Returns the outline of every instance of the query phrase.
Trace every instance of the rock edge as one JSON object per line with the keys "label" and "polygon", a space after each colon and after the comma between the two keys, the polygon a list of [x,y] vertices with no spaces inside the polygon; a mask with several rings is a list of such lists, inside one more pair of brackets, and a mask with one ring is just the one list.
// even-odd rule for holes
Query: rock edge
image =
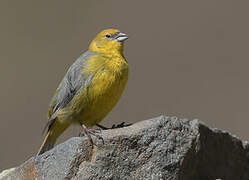
{"label": "rock edge", "polygon": [[249,143],[241,140],[225,131],[209,128],[204,124],[198,120],[193,120],[179,119],[176,117],[160,116],[149,120],[142,121],[128,127],[117,129],[101,131],[101,134],[105,142],[103,145],[101,141],[96,140],[96,146],[92,149],[86,137],[76,137],[72,138],[40,156],[34,156],[20,166],[3,171],[0,175],[0,180],[10,180],[14,179],[23,180],[39,179],[43,180],[57,180],[66,179],[70,180],[87,179],[154,179],[181,180],[212,180],[216,179],[229,180],[237,179],[244,180],[249,180]]}

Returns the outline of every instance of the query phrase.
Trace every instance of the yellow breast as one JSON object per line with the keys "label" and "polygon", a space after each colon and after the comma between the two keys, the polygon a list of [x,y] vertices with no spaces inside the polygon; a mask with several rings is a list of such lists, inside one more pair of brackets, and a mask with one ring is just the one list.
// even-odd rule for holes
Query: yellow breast
{"label": "yellow breast", "polygon": [[125,87],[126,83],[128,79],[128,64],[122,56],[116,56],[106,60],[101,66],[94,76],[86,91],[86,95],[87,99],[86,103],[84,103],[84,108],[81,114],[80,122],[85,124],[88,128],[98,123],[108,114],[118,101]]}

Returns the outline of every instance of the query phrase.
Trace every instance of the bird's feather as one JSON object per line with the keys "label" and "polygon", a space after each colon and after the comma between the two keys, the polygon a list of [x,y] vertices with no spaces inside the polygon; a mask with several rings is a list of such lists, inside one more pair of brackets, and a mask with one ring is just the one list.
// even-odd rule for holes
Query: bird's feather
{"label": "bird's feather", "polygon": [[47,129],[49,130],[53,123],[56,118],[56,114],[58,110],[62,109],[68,105],[71,101],[73,98],[81,88],[87,88],[87,87],[94,75],[95,74],[85,74],[81,72],[84,66],[87,59],[95,55],[96,55],[96,53],[88,51],[84,53],[71,65],[56,91],[51,101],[49,108],[48,116],[49,120],[46,126],[45,127],[43,132]]}

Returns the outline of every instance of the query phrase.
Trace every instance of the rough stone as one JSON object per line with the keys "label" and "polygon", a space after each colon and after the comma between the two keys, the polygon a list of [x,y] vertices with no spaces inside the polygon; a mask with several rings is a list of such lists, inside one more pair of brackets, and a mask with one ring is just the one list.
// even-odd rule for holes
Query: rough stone
{"label": "rough stone", "polygon": [[96,145],[93,149],[86,137],[75,137],[57,146],[53,149],[39,156],[31,158],[19,167],[0,173],[0,180],[7,179],[24,179],[59,180],[63,179],[74,180],[84,179],[88,180],[95,179],[151,179],[182,180],[213,180],[217,179],[226,180],[249,180],[249,143],[245,141],[243,142],[236,137],[224,131],[216,129],[209,128],[198,120],[191,121],[174,117],[161,116],[156,118],[140,122],[128,127],[117,129],[101,131],[101,135],[104,139],[104,144],[95,138]]}

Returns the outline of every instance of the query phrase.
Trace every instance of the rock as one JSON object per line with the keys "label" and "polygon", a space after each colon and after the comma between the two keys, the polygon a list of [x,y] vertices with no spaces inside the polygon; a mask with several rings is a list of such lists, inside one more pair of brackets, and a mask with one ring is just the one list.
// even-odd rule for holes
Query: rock
{"label": "rock", "polygon": [[99,140],[95,139],[96,145],[92,150],[87,137],[76,137],[72,138],[49,151],[37,157],[33,157],[19,167],[5,171],[0,174],[0,180],[7,179],[31,180],[35,179],[54,180],[69,179],[67,180],[116,179],[147,179],[186,180],[213,180],[217,179],[226,180],[233,180],[237,179],[244,180],[249,180],[249,142],[243,142],[236,137],[224,131],[216,129],[211,129],[196,119],[191,121],[174,117],[161,116],[156,118],[140,122],[128,127],[117,129],[101,131],[101,134],[104,139],[104,144]]}

